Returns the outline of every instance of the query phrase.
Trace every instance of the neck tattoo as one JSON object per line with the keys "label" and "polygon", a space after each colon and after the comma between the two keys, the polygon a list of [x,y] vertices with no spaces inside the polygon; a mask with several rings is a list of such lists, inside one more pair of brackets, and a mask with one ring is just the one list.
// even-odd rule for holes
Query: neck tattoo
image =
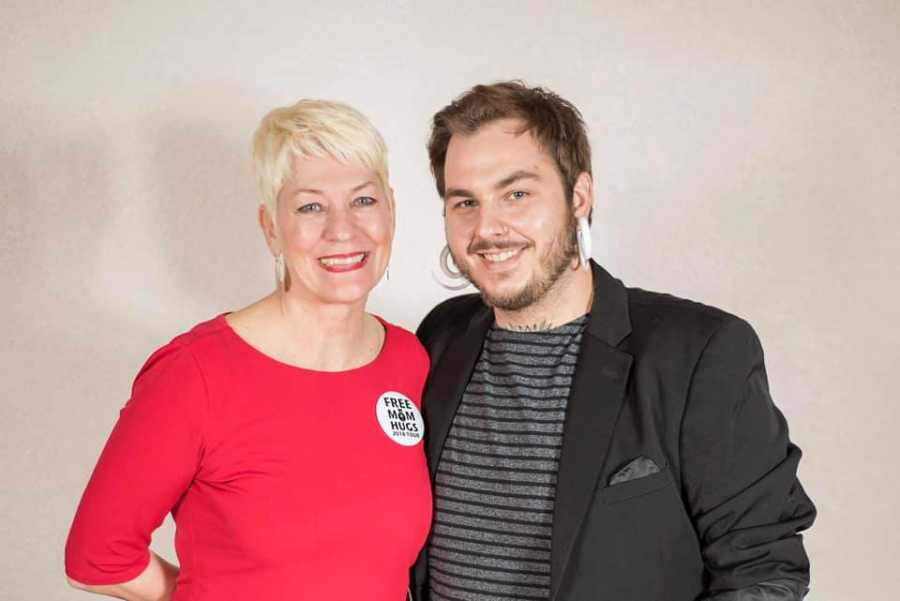
{"label": "neck tattoo", "polygon": [[519,332],[534,332],[552,329],[553,325],[549,321],[545,320],[536,323],[519,325],[520,324],[511,324],[503,327],[509,330]]}

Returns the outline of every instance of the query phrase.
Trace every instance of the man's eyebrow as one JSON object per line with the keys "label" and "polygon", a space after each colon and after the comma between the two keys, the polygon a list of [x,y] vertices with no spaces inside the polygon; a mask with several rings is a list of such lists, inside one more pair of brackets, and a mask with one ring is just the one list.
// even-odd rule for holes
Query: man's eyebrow
{"label": "man's eyebrow", "polygon": [[499,181],[494,187],[498,189],[506,187],[522,179],[532,179],[539,180],[540,178],[538,174],[534,172],[525,170],[518,170]]}
{"label": "man's eyebrow", "polygon": [[473,198],[476,196],[472,192],[466,189],[460,188],[450,188],[445,191],[444,196],[445,200],[454,197],[458,197]]}
{"label": "man's eyebrow", "polygon": [[[496,189],[501,189],[523,179],[530,179],[539,180],[540,176],[534,172],[526,170],[517,170],[499,181],[494,187]],[[448,199],[452,197],[459,197],[474,198],[475,194],[467,189],[461,188],[448,188],[445,192],[444,198]]]}

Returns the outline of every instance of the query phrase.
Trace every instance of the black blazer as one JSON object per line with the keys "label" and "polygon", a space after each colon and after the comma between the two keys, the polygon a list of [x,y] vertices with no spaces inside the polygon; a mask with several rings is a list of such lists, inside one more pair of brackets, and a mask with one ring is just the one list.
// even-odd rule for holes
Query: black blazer
{"label": "black blazer", "polygon": [[[786,422],[769,396],[761,347],[752,328],[745,322],[720,310],[667,295],[626,288],[593,261],[594,297],[574,375],[560,459],[551,548],[551,600],[556,601],[690,601],[710,597],[717,600],[760,599],[760,583],[773,600],[802,598],[809,578],[809,564],[798,532],[812,525],[816,511],[795,476],[801,451],[789,442]],[[422,321],[417,333],[433,361],[423,400],[429,470],[433,476],[449,429],[494,314],[477,295],[465,295],[441,303]],[[413,570],[413,595],[421,601],[428,600],[427,545]],[[635,463],[649,465],[648,458],[660,470],[631,480],[623,467]]]}

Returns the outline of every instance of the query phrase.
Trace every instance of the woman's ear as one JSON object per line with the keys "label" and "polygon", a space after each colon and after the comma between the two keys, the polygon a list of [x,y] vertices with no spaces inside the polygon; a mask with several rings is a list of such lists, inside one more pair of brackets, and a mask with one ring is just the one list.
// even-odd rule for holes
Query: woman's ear
{"label": "woman's ear", "polygon": [[390,208],[391,218],[391,226],[392,240],[395,232],[396,216],[396,207],[395,200],[394,191],[392,187],[388,187],[388,199]]}
{"label": "woman's ear", "polygon": [[275,222],[268,208],[265,204],[260,204],[258,208],[258,221],[268,246],[273,256],[277,256],[281,254],[281,245],[277,235]]}

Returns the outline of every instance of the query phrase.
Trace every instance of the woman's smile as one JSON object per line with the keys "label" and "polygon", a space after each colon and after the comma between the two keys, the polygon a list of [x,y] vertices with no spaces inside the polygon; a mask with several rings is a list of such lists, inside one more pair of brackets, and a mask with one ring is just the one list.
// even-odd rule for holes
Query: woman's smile
{"label": "woman's smile", "polygon": [[328,271],[334,273],[353,271],[362,268],[367,262],[369,255],[367,252],[338,254],[320,257],[319,261],[323,268]]}

